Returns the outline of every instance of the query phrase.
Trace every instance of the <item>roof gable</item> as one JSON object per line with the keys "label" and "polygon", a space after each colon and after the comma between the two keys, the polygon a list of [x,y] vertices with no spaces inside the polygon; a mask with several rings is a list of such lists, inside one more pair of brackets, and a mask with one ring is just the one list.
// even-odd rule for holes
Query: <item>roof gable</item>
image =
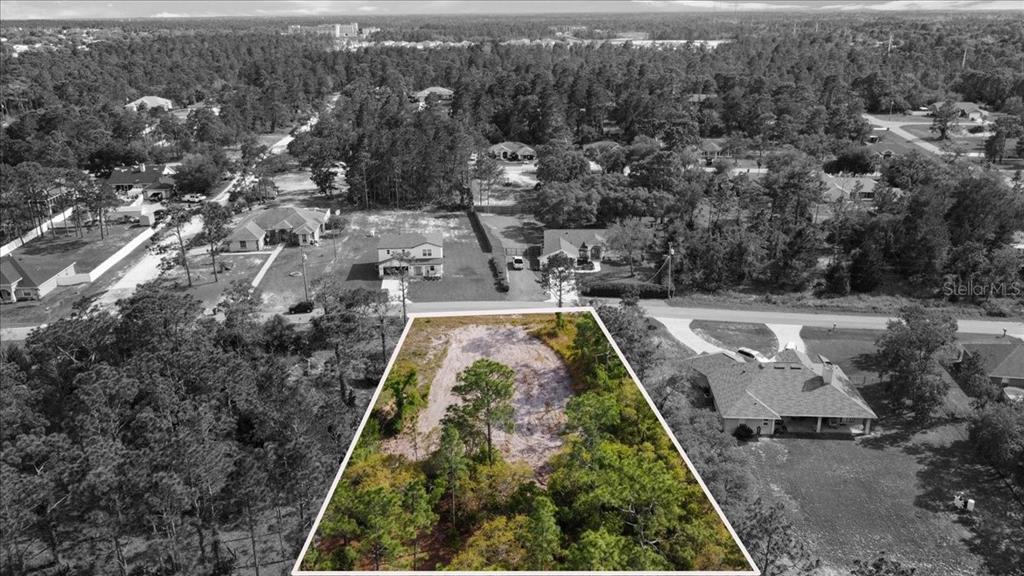
{"label": "roof gable", "polygon": [[585,242],[589,247],[606,245],[607,229],[549,229],[544,231],[544,238],[543,255],[549,255],[561,250],[572,256],[578,254],[580,245]]}
{"label": "roof gable", "polygon": [[719,411],[723,418],[755,418],[810,416],[860,418],[877,418],[874,413],[838,366],[825,362],[815,363],[805,354],[792,350],[784,350],[771,362],[745,362],[725,361],[725,355],[715,355],[695,358],[689,365],[706,376]]}
{"label": "roof gable", "polygon": [[378,249],[409,249],[417,247],[424,244],[430,244],[439,247],[443,247],[443,237],[441,233],[437,232],[429,233],[410,233],[390,234],[382,235],[378,241]]}

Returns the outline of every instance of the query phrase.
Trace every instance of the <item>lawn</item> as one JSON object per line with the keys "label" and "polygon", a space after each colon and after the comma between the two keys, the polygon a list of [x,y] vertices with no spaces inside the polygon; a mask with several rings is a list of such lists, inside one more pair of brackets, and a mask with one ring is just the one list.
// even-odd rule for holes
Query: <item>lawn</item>
{"label": "lawn", "polygon": [[[457,226],[450,228],[452,235],[446,235],[444,243],[444,276],[439,280],[415,280],[410,285],[409,299],[413,301],[464,301],[505,300],[508,296],[496,290],[493,276],[490,269],[489,261],[491,254],[483,252],[472,230],[467,216],[459,213],[450,216],[457,221]],[[497,258],[499,263],[504,259],[499,254]]]}
{"label": "lawn", "polygon": [[98,226],[89,230],[83,229],[84,233],[83,237],[75,236],[72,229],[70,235],[65,235],[60,232],[54,238],[50,233],[32,240],[15,250],[13,254],[29,264],[42,263],[48,268],[62,267],[73,262],[77,263],[75,269],[78,274],[88,272],[104,261],[131,240],[143,232],[145,227],[120,224],[110,224],[105,229],[105,237],[101,238]]}
{"label": "lawn", "polygon": [[223,292],[236,280],[240,280],[249,285],[268,257],[270,253],[245,253],[241,254],[225,253],[219,254],[217,258],[218,265],[229,265],[231,269],[218,272],[216,282],[213,275],[211,258],[204,248],[190,250],[189,262],[193,285],[188,287],[184,268],[178,267],[161,275],[160,282],[166,286],[188,293],[202,302],[204,309],[211,309],[217,305]]}
{"label": "lawn", "polygon": [[[859,440],[819,438],[768,438],[749,445],[762,490],[779,495],[795,515],[800,538],[830,567],[844,574],[856,559],[867,559],[887,551],[893,558],[919,567],[924,573],[948,575],[1009,574],[1024,547],[1024,510],[998,475],[976,457],[965,437],[963,423],[942,423],[923,430],[889,424],[881,435]],[[951,506],[953,495],[962,489],[978,502],[974,515],[959,515]]]}
{"label": "lawn", "polygon": [[940,141],[936,139],[936,134],[931,132],[929,125],[912,124],[900,127],[924,141],[929,142],[940,147],[951,144],[959,143],[964,144],[967,148],[968,152],[979,152],[983,153],[985,137],[974,136],[968,133],[950,133],[950,139],[946,141]]}
{"label": "lawn", "polygon": [[[1007,574],[1024,549],[1024,531],[1018,530],[1024,519],[1024,509],[994,470],[978,460],[967,440],[964,421],[945,415],[967,400],[954,385],[944,409],[929,423],[921,424],[890,412],[877,377],[874,342],[881,332],[864,330],[830,330],[805,327],[801,333],[811,355],[821,354],[840,365],[880,417],[871,436],[855,440],[826,438],[768,438],[749,445],[762,491],[780,496],[794,514],[800,536],[834,573],[845,573],[856,559],[870,558],[882,552],[932,573],[948,575]],[[951,506],[953,495],[963,489],[979,503],[973,516],[958,515]],[[966,335],[961,339],[989,338]]]}
{"label": "lawn", "polygon": [[751,348],[768,357],[773,356],[778,350],[778,342],[773,332],[763,324],[748,323],[723,322],[704,320],[695,320],[690,324],[694,332],[708,341],[728,350],[736,350],[742,347]]}
{"label": "lawn", "polygon": [[380,288],[381,284],[376,267],[378,238],[384,234],[406,232],[442,232],[445,244],[445,277],[440,280],[424,281],[418,280],[411,283],[409,300],[417,301],[498,300],[506,297],[496,291],[488,262],[490,254],[482,252],[464,213],[431,213],[411,211],[360,211],[342,214],[346,221],[344,227],[336,237],[330,232],[322,238],[319,246],[285,248],[269,269],[260,286],[266,312],[281,312],[304,298],[302,275],[302,253],[307,254],[306,267],[310,291],[324,278],[332,275],[348,287]]}

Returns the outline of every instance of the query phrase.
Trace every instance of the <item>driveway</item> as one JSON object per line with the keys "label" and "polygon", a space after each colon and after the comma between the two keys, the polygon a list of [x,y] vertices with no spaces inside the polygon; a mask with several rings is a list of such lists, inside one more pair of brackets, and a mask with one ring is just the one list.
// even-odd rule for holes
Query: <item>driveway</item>
{"label": "driveway", "polygon": [[790,343],[794,349],[802,352],[806,352],[806,345],[801,337],[800,333],[803,326],[798,324],[765,324],[775,335],[778,342],[778,347],[779,351],[784,350]]}
{"label": "driveway", "polygon": [[[943,150],[931,143],[923,140],[902,128],[902,126],[909,124],[905,121],[897,122],[887,121],[869,114],[863,114],[863,117],[871,124],[885,129],[910,143],[918,146],[926,151],[939,156],[943,155]],[[927,124],[925,121],[920,124]]]}
{"label": "driveway", "polygon": [[682,318],[659,317],[655,315],[654,319],[662,323],[673,337],[684,345],[698,353],[714,354],[728,351],[716,345],[709,342],[694,332],[690,326],[692,319]]}

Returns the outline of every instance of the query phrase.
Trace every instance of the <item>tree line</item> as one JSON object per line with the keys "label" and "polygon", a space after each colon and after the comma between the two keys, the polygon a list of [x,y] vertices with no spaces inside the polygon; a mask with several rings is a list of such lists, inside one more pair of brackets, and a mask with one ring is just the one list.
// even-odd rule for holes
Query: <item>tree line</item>
{"label": "tree line", "polygon": [[[13,575],[42,570],[88,574],[231,574],[293,560],[367,401],[366,383],[375,382],[398,329],[393,322],[382,322],[356,304],[328,318],[374,338],[359,337],[346,345],[341,359],[314,360],[314,351],[332,349],[322,332],[299,333],[280,316],[261,322],[256,317],[256,299],[247,285],[232,285],[222,298],[223,323],[200,319],[201,304],[189,296],[145,284],[131,297],[118,303],[117,314],[86,310],[33,332],[22,347],[7,347],[3,353],[0,399],[4,422],[0,438],[0,526],[4,535],[0,549],[0,573]],[[367,302],[370,294],[346,294],[350,302]],[[226,543],[228,533],[246,535],[242,542]]]}

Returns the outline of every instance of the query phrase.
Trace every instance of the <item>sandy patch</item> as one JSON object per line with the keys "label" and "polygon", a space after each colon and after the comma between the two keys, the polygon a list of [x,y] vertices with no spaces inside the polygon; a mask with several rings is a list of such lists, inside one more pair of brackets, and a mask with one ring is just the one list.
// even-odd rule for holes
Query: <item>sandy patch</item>
{"label": "sandy patch", "polygon": [[495,432],[495,446],[507,461],[524,461],[535,468],[540,467],[563,445],[562,430],[565,421],[564,408],[571,394],[570,377],[565,365],[556,353],[521,327],[499,326],[466,326],[447,333],[448,347],[446,355],[432,382],[426,407],[419,413],[415,428],[383,443],[383,451],[422,459],[435,449],[442,419],[448,407],[459,402],[452,392],[458,373],[480,358],[490,358],[511,367],[516,373],[514,432]]}
{"label": "sandy patch", "polygon": [[476,241],[471,227],[466,224],[465,216],[460,213],[447,213],[427,214],[408,211],[384,211],[379,212],[360,214],[361,218],[352,222],[353,227],[358,226],[359,230],[369,236],[378,236],[395,233],[429,233],[438,232],[442,234],[445,241]]}

